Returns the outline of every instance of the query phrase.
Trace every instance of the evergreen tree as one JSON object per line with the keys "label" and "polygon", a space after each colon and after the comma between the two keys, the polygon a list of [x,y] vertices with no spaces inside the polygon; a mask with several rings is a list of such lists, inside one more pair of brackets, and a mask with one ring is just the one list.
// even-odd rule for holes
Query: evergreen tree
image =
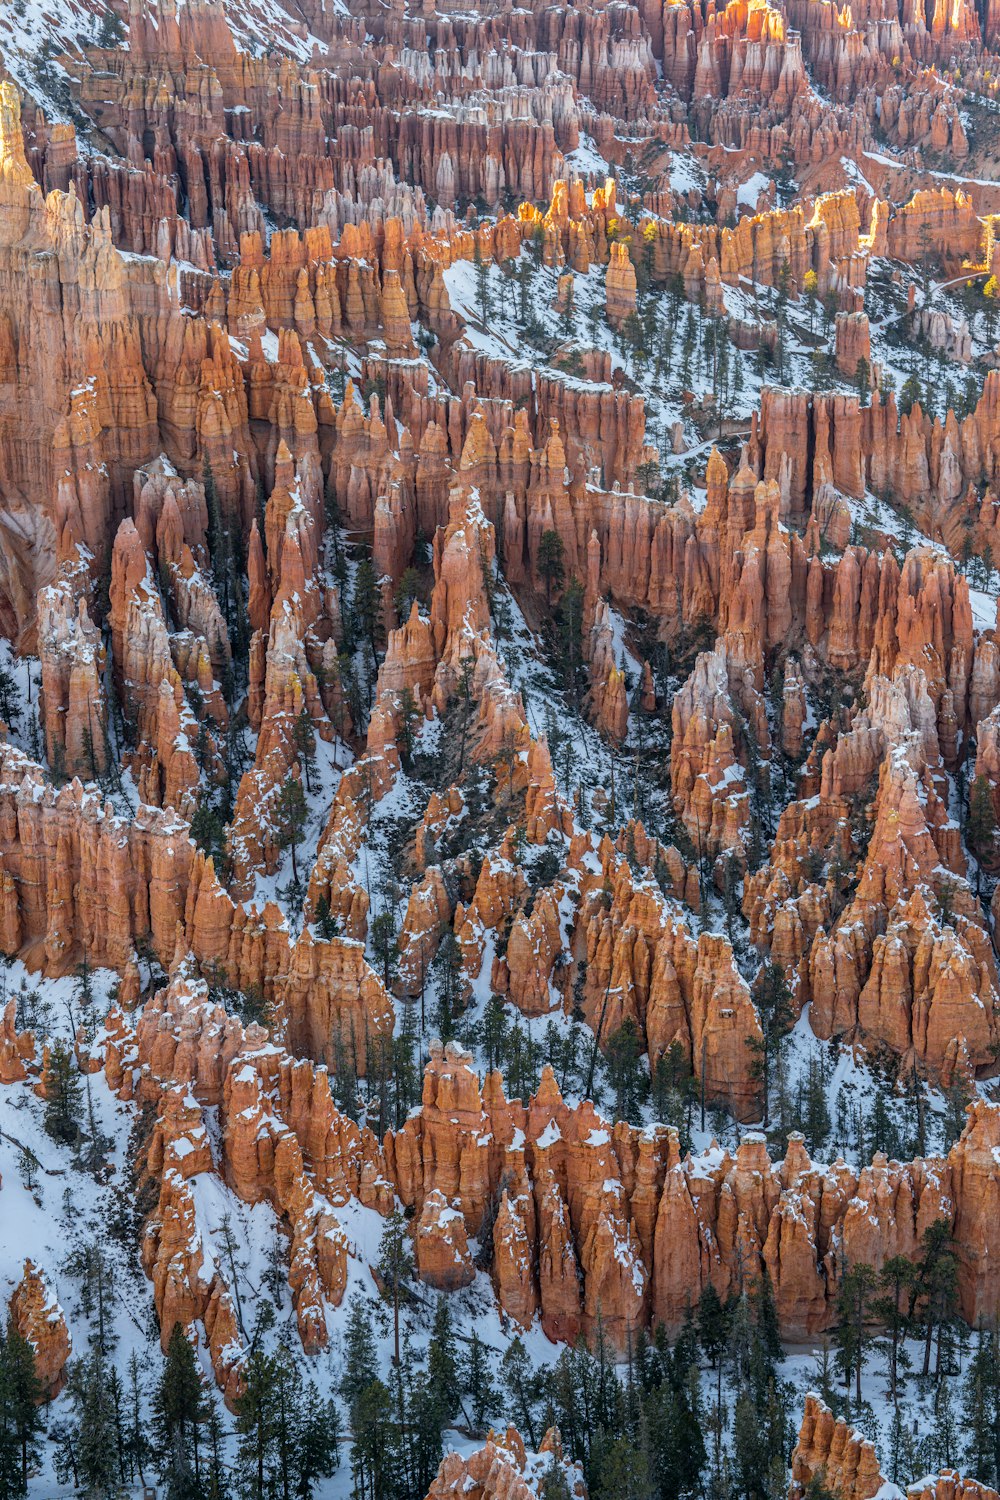
{"label": "evergreen tree", "polygon": [[623,1434],[607,1441],[597,1465],[594,1490],[605,1500],[644,1500],[649,1492],[649,1469],[648,1456],[630,1436]]}
{"label": "evergreen tree", "polygon": [[381,1381],[376,1379],[364,1387],[352,1406],[351,1419],[353,1442],[351,1452],[353,1495],[359,1500],[398,1500],[400,1491],[397,1485],[399,1435],[392,1417],[392,1404],[389,1392]]}
{"label": "evergreen tree", "polygon": [[777,963],[769,962],[762,967],[755,986],[755,1000],[760,1020],[761,1037],[749,1039],[748,1044],[754,1054],[751,1072],[761,1086],[764,1127],[769,1125],[769,1099],[776,1061],[793,1020],[792,997],[784,972]]}
{"label": "evergreen tree", "polygon": [[412,689],[406,685],[400,695],[400,725],[398,733],[399,750],[405,768],[411,768],[416,736],[421,717]]}
{"label": "evergreen tree", "polygon": [[572,1500],[568,1482],[564,1468],[557,1461],[554,1455],[550,1459],[548,1467],[542,1477],[539,1493],[539,1500]]}
{"label": "evergreen tree", "polygon": [[712,1368],[716,1371],[717,1438],[721,1438],[722,1378],[725,1352],[729,1342],[731,1317],[730,1310],[722,1302],[713,1284],[709,1282],[700,1296],[697,1311],[697,1324],[699,1343]]}
{"label": "evergreen tree", "polygon": [[493,301],[489,281],[489,268],[483,256],[479,233],[474,236],[473,261],[476,283],[476,295],[480,322],[483,328],[487,328],[493,315]]}
{"label": "evergreen tree", "polygon": [[371,932],[372,951],[378,967],[381,971],[384,984],[388,989],[398,968],[399,950],[397,942],[394,915],[389,909],[377,914],[372,923]]}
{"label": "evergreen tree", "polygon": [[333,1473],[339,1462],[339,1418],[333,1400],[322,1399],[312,1382],[303,1383],[291,1352],[280,1344],[271,1361],[271,1394],[273,1405],[273,1462],[276,1476],[271,1489],[282,1500],[311,1500],[319,1481]]}
{"label": "evergreen tree", "polygon": [[882,1344],[887,1356],[887,1380],[890,1399],[897,1401],[903,1367],[901,1356],[906,1356],[903,1342],[909,1322],[906,1309],[909,1290],[913,1285],[915,1270],[912,1262],[905,1256],[895,1256],[885,1263],[879,1276],[879,1295],[871,1302],[872,1311],[885,1331]]}
{"label": "evergreen tree", "polygon": [[582,635],[584,588],[575,574],[569,581],[559,602],[558,611],[558,651],[564,686],[575,706],[579,707],[580,701],[581,674],[583,666]]}
{"label": "evergreen tree", "polygon": [[356,571],[352,601],[352,612],[363,638],[367,640],[374,656],[376,650],[377,633],[381,623],[382,599],[377,576],[370,556],[365,555],[360,561]]}
{"label": "evergreen tree", "polygon": [[50,1049],[44,1074],[45,1094],[44,1126],[47,1132],[54,1140],[64,1144],[76,1145],[81,1135],[79,1121],[81,1116],[83,1091],[76,1063],[71,1050],[62,1038],[56,1038]]}
{"label": "evergreen tree", "polygon": [[877,1274],[870,1265],[859,1263],[847,1269],[843,1275],[837,1301],[838,1322],[834,1334],[838,1366],[846,1387],[848,1388],[853,1374],[855,1384],[855,1401],[859,1406],[861,1401],[861,1381],[869,1345],[867,1325],[877,1284]]}
{"label": "evergreen tree", "polygon": [[196,1500],[200,1493],[200,1468],[199,1429],[205,1415],[205,1399],[194,1351],[182,1325],[176,1322],[171,1333],[165,1365],[153,1402],[153,1421],[161,1475],[165,1482],[168,1500]]}
{"label": "evergreen tree", "polygon": [[[973,781],[969,791],[968,814],[966,822],[966,837],[978,861],[987,862],[993,857],[997,827],[990,785],[986,777],[979,774]],[[979,890],[980,874],[977,866],[977,895]]]}
{"label": "evergreen tree", "polygon": [[446,1296],[441,1296],[438,1300],[428,1352],[428,1385],[433,1408],[433,1416],[440,1430],[451,1421],[461,1402],[460,1367],[450,1309]]}
{"label": "evergreen tree", "polygon": [[12,1317],[0,1345],[0,1500],[8,1500],[27,1493],[29,1469],[39,1460],[41,1452],[39,1440],[44,1426],[40,1406],[44,1392],[35,1367],[35,1356],[31,1344],[21,1336]]}
{"label": "evergreen tree", "polygon": [[242,1366],[243,1389],[236,1402],[236,1432],[238,1436],[237,1467],[241,1485],[240,1493],[250,1500],[270,1500],[273,1490],[278,1415],[276,1390],[278,1375],[276,1358],[266,1354],[259,1345],[254,1344]]}
{"label": "evergreen tree", "polygon": [[109,1382],[109,1367],[99,1347],[95,1345],[86,1360],[81,1361],[72,1369],[68,1383],[75,1418],[73,1444],[78,1481],[89,1500],[103,1500],[114,1493],[119,1478],[116,1454],[115,1427],[115,1414]]}
{"label": "evergreen tree", "polygon": [[10,729],[16,728],[21,712],[16,677],[9,667],[0,665],[0,716]]}
{"label": "evergreen tree", "polygon": [[296,718],[293,728],[293,741],[300,763],[305,781],[306,791],[312,793],[311,777],[315,774],[317,765],[316,746],[316,735],[312,720],[307,708],[303,706]]}
{"label": "evergreen tree", "polygon": [[642,1105],[648,1093],[649,1081],[642,1064],[638,1034],[631,1018],[627,1017],[620,1027],[608,1038],[604,1062],[608,1082],[614,1094],[614,1119],[638,1123],[641,1119]]}
{"label": "evergreen tree", "polygon": [[296,776],[289,776],[282,786],[274,806],[275,843],[280,850],[290,849],[291,855],[293,885],[298,889],[299,883],[297,860],[297,851],[305,831],[308,811],[301,781]]}
{"label": "evergreen tree", "polygon": [[922,1250],[911,1298],[921,1302],[924,1327],[924,1349],[922,1375],[930,1375],[932,1351],[936,1343],[935,1375],[940,1376],[943,1335],[953,1315],[957,1300],[957,1263],[948,1219],[940,1219],[928,1226],[922,1237]]}
{"label": "evergreen tree", "polygon": [[562,305],[560,309],[559,326],[561,335],[565,338],[571,337],[574,331],[575,323],[575,285],[572,273],[568,271],[563,296]]}
{"label": "evergreen tree", "polygon": [[551,596],[553,588],[560,588],[565,578],[564,547],[562,539],[557,531],[549,529],[542,532],[539,542],[537,561],[537,570],[545,586],[546,604],[547,608],[551,608]]}
{"label": "evergreen tree", "polygon": [[964,1384],[964,1424],[967,1435],[965,1457],[966,1472],[995,1489],[1000,1475],[1000,1346],[996,1330],[980,1327],[976,1349],[970,1361]]}
{"label": "evergreen tree", "polygon": [[130,1479],[134,1482],[137,1474],[141,1483],[145,1484],[145,1467],[152,1455],[152,1445],[148,1432],[147,1398],[142,1379],[142,1368],[138,1353],[133,1351],[129,1358],[127,1370],[127,1397],[129,1409],[128,1442]]}
{"label": "evergreen tree", "polygon": [[396,1208],[386,1222],[379,1246],[378,1269],[383,1297],[392,1306],[394,1337],[394,1363],[398,1366],[400,1358],[400,1310],[407,1286],[413,1274],[413,1263],[406,1221],[401,1211]]}
{"label": "evergreen tree", "polygon": [[323,893],[316,902],[315,923],[318,936],[323,942],[328,942],[339,934],[339,921],[332,913],[328,897]]}
{"label": "evergreen tree", "polygon": [[487,1424],[487,1419],[496,1409],[499,1402],[499,1396],[491,1376],[491,1364],[493,1356],[480,1339],[477,1330],[473,1327],[465,1361],[464,1378],[469,1400],[469,1412],[473,1428],[480,1432]]}
{"label": "evergreen tree", "polygon": [[958,1457],[958,1425],[951,1394],[951,1384],[947,1381],[940,1381],[937,1387],[935,1398],[934,1419],[931,1441],[932,1463],[937,1469],[953,1469]]}
{"label": "evergreen tree", "polygon": [[205,1442],[206,1452],[203,1485],[204,1500],[231,1500],[231,1492],[229,1484],[229,1467],[225,1459],[225,1431],[215,1402],[210,1401],[205,1426]]}
{"label": "evergreen tree", "polygon": [[431,965],[438,982],[437,1029],[442,1042],[454,1038],[457,1017],[462,1007],[464,970],[462,952],[451,926],[445,926],[439,946]]}
{"label": "evergreen tree", "polygon": [[378,1362],[372,1322],[373,1306],[360,1296],[355,1296],[349,1306],[344,1334],[343,1347],[344,1368],[340,1383],[340,1391],[348,1405],[352,1405],[363,1389],[374,1381],[378,1374]]}

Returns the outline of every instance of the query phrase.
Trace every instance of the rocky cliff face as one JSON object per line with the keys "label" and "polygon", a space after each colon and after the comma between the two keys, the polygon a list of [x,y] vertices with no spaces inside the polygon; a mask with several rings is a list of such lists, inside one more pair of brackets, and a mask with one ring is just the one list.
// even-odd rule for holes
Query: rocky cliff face
{"label": "rocky cliff face", "polygon": [[977,1106],[949,1157],[902,1164],[879,1157],[860,1173],[843,1163],[815,1167],[798,1136],[782,1162],[771,1162],[763,1135],[746,1134],[735,1156],[717,1148],[699,1157],[680,1158],[676,1133],[664,1128],[641,1131],[620,1122],[612,1127],[588,1104],[569,1108],[548,1069],[536,1094],[526,1102],[506,1100],[496,1074],[481,1084],[466,1054],[451,1046],[433,1054],[424,1078],[422,1111],[385,1140],[386,1169],[404,1203],[415,1211],[418,1270],[433,1285],[460,1285],[471,1270],[465,1238],[481,1234],[488,1203],[500,1200],[493,1227],[494,1279],[502,1306],[523,1328],[538,1313],[549,1337],[572,1340],[600,1317],[605,1333],[622,1347],[641,1325],[677,1329],[708,1284],[724,1299],[768,1269],[784,1337],[809,1339],[834,1323],[841,1266],[861,1262],[879,1267],[896,1254],[916,1260],[925,1228],[942,1216],[951,1224],[958,1257],[963,1315],[971,1321],[995,1315],[996,1296],[991,1269],[981,1259],[994,1187],[990,1153],[1000,1138],[1000,1115],[988,1105]]}
{"label": "rocky cliff face", "polygon": [[[12,971],[0,1021],[0,1109],[39,1110],[56,1039],[67,1044],[115,1129],[144,1124],[128,1177],[149,1211],[139,1247],[165,1351],[176,1325],[193,1330],[230,1405],[257,1325],[205,1203],[234,1204],[281,1246],[277,1300],[307,1359],[338,1343],[349,1293],[367,1292],[384,1221],[402,1206],[415,1293],[560,1343],[678,1330],[705,1289],[736,1295],[768,1273],[783,1336],[812,1341],[832,1329],[845,1265],[918,1258],[927,1228],[947,1224],[962,1318],[991,1324],[1000,1309],[993,1245],[998,1177],[1000,698],[996,563],[1000,555],[1000,376],[996,360],[997,192],[986,130],[1000,94],[1000,4],[886,1],[842,11],[797,0],[514,7],[139,0],[51,4],[0,16],[0,949]],[[830,1059],[862,1088],[892,1119],[914,1100],[924,1152],[900,1162],[837,1127],[846,1160],[804,1135],[806,1091]],[[531,1457],[513,1430],[443,1464],[430,1494],[528,1500],[550,1462],[579,1496],[583,1480],[554,1431]],[[18,1244],[11,1310],[54,1400],[81,1330],[50,1293],[56,1267]],[[873,1450],[810,1398],[792,1469],[796,1495],[818,1474],[842,1500],[874,1500],[882,1481]],[[944,1474],[925,1487],[950,1500],[980,1487]]]}

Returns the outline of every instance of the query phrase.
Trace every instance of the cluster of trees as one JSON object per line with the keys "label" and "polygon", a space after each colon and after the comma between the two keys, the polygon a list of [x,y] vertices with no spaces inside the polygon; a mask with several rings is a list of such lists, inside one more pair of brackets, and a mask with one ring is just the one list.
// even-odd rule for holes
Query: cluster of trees
{"label": "cluster of trees", "polygon": [[44,1425],[40,1404],[44,1391],[37,1374],[33,1347],[20,1333],[11,1317],[0,1341],[0,1500],[11,1500],[27,1494],[29,1475],[42,1453],[40,1440]]}
{"label": "cluster of trees", "polygon": [[837,1303],[838,1320],[834,1335],[837,1368],[856,1405],[861,1406],[863,1372],[875,1353],[883,1355],[887,1395],[896,1404],[912,1366],[906,1340],[919,1337],[922,1347],[920,1377],[937,1380],[954,1371],[956,1340],[959,1336],[957,1263],[948,1220],[939,1219],[927,1227],[921,1239],[921,1254],[916,1261],[898,1255],[887,1261],[880,1272],[864,1262],[844,1268]]}
{"label": "cluster of trees", "polygon": [[131,1356],[124,1381],[110,1354],[95,1339],[86,1355],[70,1365],[67,1384],[69,1413],[52,1427],[56,1473],[61,1482],[96,1500],[159,1476],[166,1500],[310,1500],[320,1480],[332,1473],[339,1462],[340,1428],[336,1404],[303,1379],[293,1354],[280,1342],[271,1354],[252,1343],[243,1365],[243,1390],[237,1400],[233,1436],[226,1432],[218,1401],[202,1374],[194,1348],[180,1325],[174,1325],[161,1375],[150,1387],[138,1358]]}
{"label": "cluster of trees", "polygon": [[518,1340],[512,1344],[504,1361],[505,1386],[513,1399],[515,1419],[528,1441],[537,1444],[548,1424],[557,1423],[566,1452],[582,1465],[592,1500],[682,1500],[688,1496],[743,1496],[750,1500],[779,1500],[787,1488],[787,1466],[793,1440],[792,1388],[779,1378],[780,1344],[771,1286],[765,1274],[725,1306],[710,1288],[671,1345],[661,1325],[651,1342],[641,1330],[631,1342],[624,1367],[611,1355],[600,1322],[589,1348],[582,1342],[563,1351],[551,1370],[533,1370]]}
{"label": "cluster of trees", "polygon": [[400,1308],[416,1299],[405,1225],[390,1219],[380,1247],[379,1277],[384,1299],[393,1312],[395,1353],[387,1369],[381,1366],[375,1334],[380,1310],[358,1296],[349,1308],[343,1344],[343,1371],[339,1389],[348,1410],[353,1443],[351,1451],[352,1493],[356,1500],[423,1500],[435,1476],[443,1450],[443,1432],[457,1420],[481,1436],[503,1405],[495,1381],[497,1352],[487,1347],[474,1329],[470,1337],[460,1336],[454,1325],[448,1301],[443,1296],[436,1305],[429,1341],[423,1351],[401,1332]]}

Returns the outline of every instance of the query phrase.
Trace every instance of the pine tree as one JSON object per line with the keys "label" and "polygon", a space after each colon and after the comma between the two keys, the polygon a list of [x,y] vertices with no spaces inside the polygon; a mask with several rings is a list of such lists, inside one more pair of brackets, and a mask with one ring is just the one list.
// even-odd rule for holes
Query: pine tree
{"label": "pine tree", "polygon": [[11,1500],[26,1493],[26,1477],[22,1482],[22,1471],[19,1459],[16,1425],[14,1419],[14,1399],[12,1382],[5,1355],[5,1350],[0,1349],[0,1500]]}
{"label": "pine tree", "polygon": [[580,679],[583,665],[582,634],[584,588],[575,574],[569,581],[559,603],[558,612],[558,629],[559,655],[565,688],[570,695],[575,706],[580,707]]}
{"label": "pine tree", "polygon": [[877,1274],[870,1265],[859,1263],[849,1268],[843,1275],[837,1301],[838,1322],[834,1334],[838,1363],[845,1387],[849,1387],[852,1375],[855,1383],[855,1402],[861,1404],[861,1381],[869,1344],[867,1325],[877,1284]]}
{"label": "pine tree", "polygon": [[400,724],[397,738],[401,757],[405,768],[411,768],[416,735],[421,716],[412,689],[406,685],[401,692],[399,708]]}
{"label": "pine tree", "polygon": [[400,1358],[400,1313],[401,1303],[406,1293],[406,1287],[413,1274],[413,1264],[406,1221],[401,1211],[397,1209],[390,1216],[385,1225],[379,1247],[378,1269],[384,1298],[392,1306],[394,1335],[394,1363],[398,1366]]}
{"label": "pine tree", "polygon": [[254,1344],[242,1366],[243,1389],[236,1402],[236,1431],[238,1436],[237,1467],[241,1482],[241,1493],[255,1500],[270,1500],[274,1475],[274,1457],[277,1429],[276,1383],[277,1373],[275,1358],[266,1354],[259,1345]]}
{"label": "pine tree", "polygon": [[935,1398],[934,1423],[931,1438],[932,1459],[934,1466],[940,1469],[951,1469],[955,1466],[958,1456],[958,1425],[951,1394],[951,1385],[949,1381],[942,1381],[938,1384]]}
{"label": "pine tree", "polygon": [[162,1476],[166,1483],[168,1500],[193,1500],[199,1495],[201,1473],[199,1443],[199,1429],[205,1415],[205,1399],[194,1351],[182,1325],[176,1322],[171,1333],[164,1370],[154,1397],[153,1409],[154,1429]]}
{"label": "pine tree", "polygon": [[305,831],[308,811],[301,781],[297,777],[289,776],[282,786],[274,806],[275,843],[280,850],[290,849],[291,855],[293,885],[298,889],[299,883],[297,860],[297,851]]}
{"label": "pine tree", "polygon": [[699,1334],[699,1341],[706,1358],[717,1375],[717,1400],[720,1405],[723,1398],[723,1356],[729,1343],[730,1314],[710,1280],[699,1300],[697,1311],[697,1330]]}
{"label": "pine tree", "polygon": [[564,545],[561,537],[557,531],[549,529],[542,532],[539,542],[537,560],[537,570],[544,584],[547,608],[551,608],[551,596],[553,588],[560,588],[565,578],[564,553]]}
{"label": "pine tree", "polygon": [[360,1500],[397,1500],[400,1491],[397,1485],[399,1435],[393,1420],[390,1394],[382,1382],[376,1379],[365,1386],[352,1405],[351,1422],[353,1441],[351,1451],[353,1494]]}
{"label": "pine tree", "polygon": [[926,1377],[930,1372],[932,1349],[937,1334],[935,1375],[940,1375],[943,1331],[953,1315],[957,1300],[957,1262],[951,1236],[951,1225],[947,1219],[940,1219],[928,1226],[922,1237],[922,1253],[918,1266],[913,1295],[923,1303],[922,1314],[924,1325],[924,1350],[922,1374]]}
{"label": "pine tree", "polygon": [[384,984],[388,988],[391,984],[399,963],[399,949],[397,941],[395,919],[391,910],[385,910],[377,915],[372,922],[371,933],[372,952],[378,967],[381,971]]}
{"label": "pine tree", "polygon": [[44,1125],[48,1134],[59,1143],[76,1145],[81,1135],[79,1123],[82,1112],[83,1089],[73,1055],[63,1038],[56,1038],[51,1047],[44,1072],[45,1101]]}
{"label": "pine tree", "polygon": [[438,980],[437,1028],[441,1040],[446,1042],[454,1037],[457,1017],[462,1007],[462,988],[464,972],[462,952],[452,928],[446,925],[431,966]]}
{"label": "pine tree", "polygon": [[265,1445],[264,1469],[269,1475],[268,1494],[282,1500],[310,1500],[319,1481],[332,1473],[339,1461],[339,1424],[335,1404],[329,1400],[322,1400],[311,1381],[304,1385],[291,1351],[281,1343],[273,1355],[261,1362],[260,1377],[265,1384],[268,1407],[263,1425],[258,1420],[252,1442],[252,1456],[260,1473],[259,1446]]}
{"label": "pine tree", "polygon": [[0,666],[0,716],[9,728],[16,728],[21,713],[16,679],[12,671],[6,666]]}
{"label": "pine tree", "polygon": [[109,5],[105,9],[102,15],[97,35],[96,44],[99,48],[107,50],[118,48],[126,38],[126,29],[120,17]]}
{"label": "pine tree", "polygon": [[648,1493],[649,1477],[648,1457],[641,1447],[628,1435],[623,1434],[608,1440],[597,1466],[595,1491],[606,1500],[644,1500]]}
{"label": "pine tree", "polygon": [[489,1415],[495,1411],[499,1402],[499,1396],[491,1376],[491,1355],[480,1339],[477,1330],[473,1327],[465,1361],[464,1378],[469,1401],[469,1412],[473,1428],[478,1431],[483,1430]]}
{"label": "pine tree", "polygon": [[964,1385],[964,1425],[967,1436],[965,1459],[966,1471],[994,1489],[1000,1476],[1000,1346],[996,1330],[980,1327],[976,1349],[970,1361]]}
{"label": "pine tree", "polygon": [[436,1415],[442,1427],[451,1421],[461,1402],[461,1385],[457,1350],[449,1303],[444,1295],[438,1301],[428,1351],[428,1381]]}
{"label": "pine tree", "polygon": [[[997,825],[989,781],[983,774],[975,777],[969,790],[968,814],[966,824],[966,838],[979,862],[989,862],[993,855]],[[977,895],[979,890],[980,876],[977,866]]]}
{"label": "pine tree", "polygon": [[111,1313],[113,1295],[112,1270],[107,1252],[99,1241],[95,1240],[80,1244],[67,1261],[67,1271],[81,1279],[81,1298],[83,1310],[91,1324],[93,1342],[101,1355],[105,1356],[112,1352],[117,1343],[117,1335]]}
{"label": "pine tree", "polygon": [[885,1263],[879,1276],[879,1295],[872,1301],[871,1311],[885,1330],[882,1344],[887,1356],[887,1380],[890,1399],[897,1401],[902,1370],[901,1354],[905,1353],[903,1343],[909,1321],[906,1308],[907,1295],[913,1284],[915,1273],[913,1263],[905,1256],[895,1256]]}
{"label": "pine tree", "polygon": [[640,1122],[642,1106],[648,1093],[649,1081],[641,1060],[639,1039],[634,1022],[629,1016],[607,1040],[604,1063],[608,1082],[615,1096],[614,1111],[616,1121],[624,1119],[634,1124]]}
{"label": "pine tree", "polygon": [[41,1451],[39,1440],[44,1425],[40,1408],[44,1390],[36,1370],[34,1350],[29,1342],[21,1336],[12,1317],[0,1345],[0,1500],[27,1494],[29,1469],[38,1461]]}
{"label": "pine tree", "polygon": [[748,1045],[755,1055],[750,1071],[761,1086],[764,1128],[769,1125],[769,1098],[775,1063],[793,1020],[792,996],[781,966],[769,961],[762,968],[756,982],[754,995],[761,1026],[761,1037],[748,1039]]}
{"label": "pine tree", "polygon": [[70,1391],[75,1417],[74,1452],[78,1477],[86,1495],[102,1499],[113,1492],[118,1480],[115,1434],[115,1415],[108,1378],[108,1366],[99,1348],[95,1346],[85,1361],[80,1361],[71,1374]]}
{"label": "pine tree", "polygon": [[339,1466],[341,1433],[339,1416],[335,1401],[321,1398],[315,1386],[309,1381],[298,1403],[295,1442],[296,1472],[293,1493],[297,1500],[310,1500],[319,1480],[327,1477]]}
{"label": "pine tree", "polygon": [[315,919],[316,930],[321,941],[328,942],[339,934],[339,921],[332,913],[329,898],[324,894],[319,897],[316,904]]}
{"label": "pine tree", "polygon": [[225,1431],[215,1401],[209,1403],[205,1427],[206,1458],[203,1485],[204,1500],[232,1500],[228,1477],[229,1467],[225,1457]]}
{"label": "pine tree", "polygon": [[145,1465],[152,1455],[152,1446],[147,1430],[147,1398],[142,1379],[142,1368],[138,1353],[133,1351],[129,1358],[127,1369],[127,1383],[129,1414],[128,1442],[130,1465],[130,1477],[133,1483],[137,1473],[141,1482],[145,1485]]}
{"label": "pine tree", "polygon": [[303,705],[295,721],[293,728],[293,741],[305,781],[306,791],[311,794],[312,789],[311,778],[316,772],[317,763],[315,730],[308,709]]}
{"label": "pine tree", "polygon": [[476,282],[476,294],[480,323],[486,330],[493,315],[493,302],[489,281],[489,268],[484,259],[478,232],[474,237],[473,260]]}
{"label": "pine tree", "polygon": [[225,573],[225,548],[221,513],[217,488],[213,472],[206,452],[203,464],[203,481],[208,521],[207,540],[214,578],[217,587],[221,587]]}
{"label": "pine tree", "polygon": [[370,556],[365,556],[359,563],[356,571],[352,603],[353,614],[363,636],[369,642],[373,655],[376,650],[377,632],[381,623],[382,604],[381,593],[373,564]]}

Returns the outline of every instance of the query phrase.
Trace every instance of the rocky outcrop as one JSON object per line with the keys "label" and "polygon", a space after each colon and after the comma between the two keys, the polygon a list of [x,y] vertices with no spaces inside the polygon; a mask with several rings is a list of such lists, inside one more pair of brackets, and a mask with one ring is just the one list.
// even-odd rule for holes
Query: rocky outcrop
{"label": "rocky outcrop", "polygon": [[[790,1500],[799,1500],[814,1479],[820,1482],[839,1500],[871,1500],[887,1483],[882,1477],[873,1444],[832,1413],[816,1394],[811,1393],[806,1396],[802,1421],[797,1442],[792,1454],[792,1476],[789,1492]],[[921,1478],[907,1487],[907,1496],[938,1500],[958,1500],[962,1496],[974,1500],[990,1500],[997,1492],[971,1478],[964,1478],[953,1470],[944,1470],[938,1475]]]}
{"label": "rocky outcrop", "polygon": [[12,998],[6,1005],[0,1019],[0,1083],[7,1084],[21,1081],[27,1077],[29,1068],[35,1059],[35,1040],[33,1034],[26,1031],[18,1033],[16,1026],[17,1000]]}
{"label": "rocky outcrop", "polygon": [[491,1430],[485,1444],[465,1457],[456,1452],[446,1454],[425,1500],[506,1500],[537,1500],[544,1491],[547,1476],[554,1466],[573,1500],[586,1500],[587,1492],[579,1466],[564,1458],[559,1430],[551,1427],[545,1434],[537,1454],[527,1454],[523,1439],[515,1428],[509,1426],[503,1435]]}
{"label": "rocky outcrop", "polygon": [[[99,1047],[105,1076],[119,1095],[157,1104],[159,1121],[146,1154],[146,1169],[159,1182],[159,1200],[144,1242],[144,1263],[153,1283],[164,1348],[174,1322],[204,1321],[218,1380],[230,1397],[238,1382],[239,1348],[233,1347],[232,1306],[239,1312],[238,1294],[208,1273],[197,1229],[197,1201],[189,1189],[192,1177],[216,1170],[201,1114],[202,1105],[217,1108],[221,1127],[221,1174],[236,1195],[247,1204],[269,1201],[290,1235],[289,1283],[303,1347],[310,1353],[326,1344],[325,1304],[338,1305],[346,1288],[348,1243],[332,1205],[353,1195],[387,1213],[394,1199],[375,1138],[341,1116],[332,1103],[327,1069],[295,1060],[271,1044],[263,1027],[247,1027],[208,1000],[207,986],[193,978],[188,965],[177,964],[171,983],[129,1023],[120,1012],[110,1017]],[[219,1332],[209,1328],[212,1307],[221,1301]]]}
{"label": "rocky outcrop", "polygon": [[89,571],[82,559],[62,566],[56,581],[40,592],[38,603],[38,648],[42,668],[40,718],[43,726],[47,763],[59,774],[94,779],[108,768],[107,717],[102,680],[105,667],[105,653],[100,633],[90,618],[87,595],[90,583]]}
{"label": "rocky outcrop", "polygon": [[41,1385],[44,1401],[52,1400],[58,1395],[64,1383],[66,1367],[72,1351],[71,1340],[64,1311],[50,1288],[43,1272],[36,1267],[29,1258],[24,1261],[23,1275],[10,1300],[10,1317],[20,1336],[29,1342],[35,1355],[35,1373]]}
{"label": "rocky outcrop", "polygon": [[468,1244],[463,1214],[448,1203],[441,1189],[433,1189],[425,1198],[415,1230],[416,1267],[420,1279],[439,1291],[450,1292],[470,1284],[475,1275]]}
{"label": "rocky outcrop", "polygon": [[996,1190],[996,1172],[987,1159],[991,1141],[1000,1143],[1000,1116],[994,1106],[976,1104],[963,1135],[948,1156],[900,1164],[880,1156],[860,1172],[839,1161],[828,1167],[812,1165],[800,1137],[793,1138],[783,1163],[770,1161],[762,1135],[746,1135],[734,1156],[714,1148],[699,1158],[680,1158],[674,1131],[607,1125],[588,1102],[569,1109],[547,1069],[537,1094],[527,1102],[506,1100],[496,1074],[480,1083],[467,1056],[453,1046],[433,1051],[424,1080],[423,1107],[402,1128],[385,1137],[386,1169],[417,1218],[417,1245],[426,1233],[430,1266],[443,1262],[442,1274],[467,1276],[450,1215],[459,1213],[466,1237],[480,1234],[489,1201],[500,1195],[494,1225],[494,1277],[501,1304],[524,1327],[538,1310],[549,1337],[570,1340],[594,1327],[599,1315],[607,1334],[622,1345],[638,1326],[678,1327],[709,1282],[724,1299],[766,1268],[771,1277],[781,1328],[787,1338],[811,1338],[832,1324],[842,1265],[865,1261],[877,1269],[894,1254],[918,1259],[924,1230],[941,1216],[950,1223],[959,1260],[961,1309],[967,1319],[993,1316],[999,1294],[988,1255],[988,1217]]}

